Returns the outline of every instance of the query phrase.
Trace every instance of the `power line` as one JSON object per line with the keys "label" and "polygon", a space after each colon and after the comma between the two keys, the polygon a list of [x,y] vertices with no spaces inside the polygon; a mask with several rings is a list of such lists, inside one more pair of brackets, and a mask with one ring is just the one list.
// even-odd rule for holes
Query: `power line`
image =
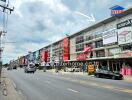
{"label": "power line", "polygon": [[[2,1],[0,1],[4,3],[4,5],[0,4],[0,8],[2,8],[3,16],[3,28],[4,29],[0,30],[0,84],[1,82],[1,78],[2,64],[2,53],[3,49],[2,51],[2,46],[1,37],[3,33],[6,33],[7,24],[8,20],[8,13],[9,11],[10,15],[13,10],[14,12],[14,7],[10,8],[12,7],[9,7],[9,0],[8,0],[6,4],[6,0]],[[6,20],[6,15],[7,13],[7,18]],[[6,11],[7,11],[7,12],[6,12]]]}

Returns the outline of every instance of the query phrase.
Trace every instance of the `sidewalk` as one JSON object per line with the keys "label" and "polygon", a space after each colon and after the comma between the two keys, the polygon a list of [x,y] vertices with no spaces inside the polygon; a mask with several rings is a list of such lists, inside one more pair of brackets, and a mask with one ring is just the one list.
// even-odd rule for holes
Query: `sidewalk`
{"label": "sidewalk", "polygon": [[132,82],[132,76],[124,76],[124,81],[128,82]]}
{"label": "sidewalk", "polygon": [[2,84],[0,84],[0,100],[25,100],[24,96],[16,90],[13,84],[13,83],[3,71],[2,73],[2,79],[1,77]]}
{"label": "sidewalk", "polygon": [[[62,70],[61,70],[57,73],[66,74],[77,75],[88,76],[88,73],[84,72],[85,73],[81,72],[65,72]],[[47,72],[55,73],[55,69],[50,69],[52,70],[47,70]],[[90,76],[90,75],[89,74],[89,76]]]}
{"label": "sidewalk", "polygon": [[[89,76],[94,76],[92,75],[88,75],[88,73],[84,72],[86,73],[80,72],[69,72],[59,71],[59,73],[63,74],[76,75]],[[124,76],[124,80],[122,81],[131,82],[132,82],[132,76]],[[47,72],[55,73],[55,69],[51,69],[53,70],[47,70]]]}

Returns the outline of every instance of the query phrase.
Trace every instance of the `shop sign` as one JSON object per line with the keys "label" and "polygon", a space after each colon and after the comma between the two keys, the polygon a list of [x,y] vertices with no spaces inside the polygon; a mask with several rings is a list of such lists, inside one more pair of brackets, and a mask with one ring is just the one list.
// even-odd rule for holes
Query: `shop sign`
{"label": "shop sign", "polygon": [[90,74],[94,73],[95,69],[93,64],[89,64],[91,65],[88,65],[88,73],[92,73]]}
{"label": "shop sign", "polygon": [[132,57],[132,51],[123,51],[125,52],[121,52],[119,55],[120,58],[125,58]]}
{"label": "shop sign", "polygon": [[132,19],[127,19],[129,20],[126,20],[122,22],[117,24],[117,29],[122,29],[120,28],[132,26]]}
{"label": "shop sign", "polygon": [[121,48],[112,48],[108,49],[109,56],[110,55],[114,55],[119,54],[121,50],[119,49]]}
{"label": "shop sign", "polygon": [[64,38],[63,43],[63,61],[65,61],[69,60],[69,40],[66,36],[66,38]]}
{"label": "shop sign", "polygon": [[132,43],[132,19],[129,19],[125,21],[118,24],[117,23],[118,35],[118,44],[120,45]]}
{"label": "shop sign", "polygon": [[43,61],[47,62],[48,60],[48,51],[42,51],[41,54],[41,59],[42,63]]}
{"label": "shop sign", "polygon": [[116,16],[117,17],[125,15],[123,14],[124,12],[124,8],[118,5],[116,5],[110,8],[111,10],[111,16]]}
{"label": "shop sign", "polygon": [[126,28],[124,28],[119,30],[118,33],[118,44],[121,45],[125,44],[132,43],[132,28],[130,27]]}
{"label": "shop sign", "polygon": [[103,45],[105,45],[117,42],[117,33],[116,29],[111,29],[113,30],[109,30],[105,32],[103,32]]}
{"label": "shop sign", "polygon": [[91,46],[88,46],[84,48],[83,53],[82,53],[78,55],[77,55],[76,59],[82,61],[80,60],[85,60],[90,57],[92,47],[91,49]]}

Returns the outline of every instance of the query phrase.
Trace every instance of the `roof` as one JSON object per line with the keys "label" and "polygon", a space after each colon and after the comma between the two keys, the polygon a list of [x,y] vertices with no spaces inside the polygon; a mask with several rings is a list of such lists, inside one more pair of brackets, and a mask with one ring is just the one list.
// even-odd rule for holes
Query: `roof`
{"label": "roof", "polygon": [[112,10],[123,10],[124,8],[118,5],[116,5],[110,8]]}

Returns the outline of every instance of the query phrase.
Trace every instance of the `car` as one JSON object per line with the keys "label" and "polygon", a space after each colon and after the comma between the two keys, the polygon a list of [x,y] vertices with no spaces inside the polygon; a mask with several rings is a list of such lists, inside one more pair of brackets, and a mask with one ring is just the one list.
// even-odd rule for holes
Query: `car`
{"label": "car", "polygon": [[73,72],[80,72],[80,67],[76,66],[75,65],[72,69]]}
{"label": "car", "polygon": [[7,70],[11,70],[12,68],[11,67],[7,67]]}
{"label": "car", "polygon": [[66,67],[65,70],[67,72],[80,72],[80,68],[76,66],[70,68]]}
{"label": "car", "polygon": [[17,66],[13,66],[13,69],[17,69]]}
{"label": "car", "polygon": [[31,64],[28,64],[28,66],[25,66],[24,72],[27,73],[34,73],[36,70],[36,68],[34,64],[33,63],[29,63]]}
{"label": "car", "polygon": [[96,70],[96,72],[94,74],[95,77],[100,78],[109,78],[114,80],[118,79],[122,80],[123,79],[123,75],[122,74],[113,72],[108,70],[104,70],[98,69],[100,70]]}

